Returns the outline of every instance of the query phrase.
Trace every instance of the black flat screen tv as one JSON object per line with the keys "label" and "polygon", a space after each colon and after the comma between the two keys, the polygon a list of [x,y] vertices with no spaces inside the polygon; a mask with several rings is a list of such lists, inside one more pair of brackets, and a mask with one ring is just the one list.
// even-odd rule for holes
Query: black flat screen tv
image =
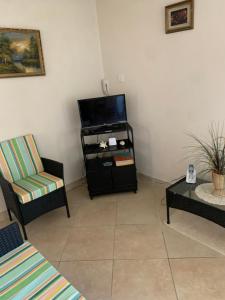
{"label": "black flat screen tv", "polygon": [[79,100],[78,101],[81,123],[82,128],[86,128],[95,127],[106,125],[110,125],[119,123],[123,123],[127,122],[126,103],[124,94],[120,94],[122,95],[117,95],[95,98]]}

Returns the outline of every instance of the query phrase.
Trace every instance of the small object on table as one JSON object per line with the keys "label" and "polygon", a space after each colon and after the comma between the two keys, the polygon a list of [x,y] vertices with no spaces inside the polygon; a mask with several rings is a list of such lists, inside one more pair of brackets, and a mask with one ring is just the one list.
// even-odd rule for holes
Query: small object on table
{"label": "small object on table", "polygon": [[193,164],[189,164],[187,171],[186,180],[187,183],[191,184],[195,184],[196,182],[196,171]]}

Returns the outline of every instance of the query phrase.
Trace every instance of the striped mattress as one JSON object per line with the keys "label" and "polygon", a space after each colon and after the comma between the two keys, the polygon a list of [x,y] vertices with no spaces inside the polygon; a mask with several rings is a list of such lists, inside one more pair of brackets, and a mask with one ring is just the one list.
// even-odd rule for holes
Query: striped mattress
{"label": "striped mattress", "polygon": [[13,300],[37,299],[76,300],[84,300],[86,299],[62,276],[29,242],[25,242],[25,243],[2,257],[0,257],[0,299],[4,300],[15,299]]}

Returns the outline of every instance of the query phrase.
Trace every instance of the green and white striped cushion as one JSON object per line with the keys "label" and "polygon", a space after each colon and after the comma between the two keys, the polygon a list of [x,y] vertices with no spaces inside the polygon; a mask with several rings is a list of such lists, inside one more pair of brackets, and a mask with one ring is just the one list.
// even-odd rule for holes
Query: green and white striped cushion
{"label": "green and white striped cushion", "polygon": [[21,180],[21,179],[44,171],[43,166],[33,135],[29,134],[29,135],[19,137],[6,141],[0,142],[0,172],[3,176],[5,178],[10,182]]}
{"label": "green and white striped cushion", "polygon": [[6,300],[11,299],[15,300],[24,299],[32,299],[41,300],[45,299],[66,300],[85,300],[85,298],[41,255],[36,248],[32,246],[29,242],[25,242],[25,243],[0,258],[0,300]]}
{"label": "green and white striped cushion", "polygon": [[14,191],[17,195],[21,203],[24,204],[43,196],[60,188],[64,186],[64,183],[62,179],[49,174],[45,172],[41,172],[41,173],[30,176],[27,177],[19,180],[12,183],[12,187]]}

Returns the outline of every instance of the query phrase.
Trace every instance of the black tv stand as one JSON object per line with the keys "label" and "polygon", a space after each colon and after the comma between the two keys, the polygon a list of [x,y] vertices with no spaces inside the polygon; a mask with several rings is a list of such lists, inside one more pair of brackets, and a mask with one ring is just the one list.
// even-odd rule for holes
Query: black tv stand
{"label": "black tv stand", "polygon": [[[91,199],[95,196],[103,194],[121,192],[130,191],[137,192],[137,182],[135,158],[133,130],[129,123],[116,123],[118,124],[104,125],[99,127],[85,128],[81,129],[81,139],[88,187],[89,193]],[[120,145],[120,139],[117,139],[117,146],[109,147],[109,146],[105,149],[100,148],[98,143],[86,143],[85,138],[89,136],[109,134],[110,133],[117,133],[120,132],[126,136],[122,139],[125,143],[125,146]],[[113,156],[118,152],[124,150],[128,151],[133,158],[134,164],[123,166],[116,166]],[[107,135],[105,139],[107,141]]]}

